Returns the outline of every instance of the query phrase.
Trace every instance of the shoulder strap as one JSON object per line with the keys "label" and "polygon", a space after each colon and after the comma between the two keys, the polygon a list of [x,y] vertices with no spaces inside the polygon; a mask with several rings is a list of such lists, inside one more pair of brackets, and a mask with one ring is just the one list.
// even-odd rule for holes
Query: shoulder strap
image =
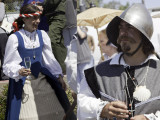
{"label": "shoulder strap", "polygon": [[17,37],[18,39],[18,46],[21,44],[24,48],[24,44],[23,39],[20,33],[18,31],[14,33]]}
{"label": "shoulder strap", "polygon": [[42,34],[41,30],[37,30],[37,32],[39,39],[41,45],[43,46],[43,41]]}
{"label": "shoulder strap", "polygon": [[91,68],[84,71],[86,79],[87,82],[92,92],[96,97],[96,98],[100,98],[101,96],[99,90],[100,90],[97,82],[97,78],[94,70],[94,67]]}

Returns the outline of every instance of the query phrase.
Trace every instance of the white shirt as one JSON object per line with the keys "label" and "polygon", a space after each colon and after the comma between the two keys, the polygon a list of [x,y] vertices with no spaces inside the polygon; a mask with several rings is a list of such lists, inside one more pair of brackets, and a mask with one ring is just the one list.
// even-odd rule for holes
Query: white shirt
{"label": "white shirt", "polygon": [[[84,79],[82,79],[80,86],[80,91],[78,95],[78,100],[77,98],[78,105],[77,114],[78,120],[100,120],[100,115],[103,108],[108,102],[107,101],[103,101],[99,99],[98,100],[92,92],[86,81],[85,77]],[[160,115],[158,110],[157,113],[154,115],[153,113],[149,114],[145,114],[146,117],[150,120],[160,120]],[[119,58],[122,53],[117,54],[110,62],[110,65],[116,64],[119,65]],[[150,59],[158,60],[156,56],[154,55],[150,55],[142,64],[146,62]],[[120,64],[126,67],[126,66],[130,66],[126,64],[123,58],[123,56],[121,60],[120,59]],[[159,116],[157,115],[158,113],[159,115]]]}
{"label": "white shirt", "polygon": [[[19,75],[19,70],[24,67],[19,64],[22,62],[22,57],[21,59],[20,55],[18,51],[18,39],[16,35],[14,34],[13,34],[9,36],[8,41],[6,45],[4,60],[3,69],[4,74],[18,81],[22,76]],[[44,45],[43,47],[42,54],[42,62],[45,68],[46,67],[51,73],[51,74],[55,75],[62,74],[62,70],[59,64],[55,58],[52,52],[51,43],[50,39],[48,35],[45,31],[41,30],[42,34],[42,37]],[[40,46],[40,44],[37,32],[35,31],[31,33],[22,29],[18,31],[21,35],[24,41],[24,44],[25,48],[32,49],[33,49],[33,45],[35,49],[36,48]]]}

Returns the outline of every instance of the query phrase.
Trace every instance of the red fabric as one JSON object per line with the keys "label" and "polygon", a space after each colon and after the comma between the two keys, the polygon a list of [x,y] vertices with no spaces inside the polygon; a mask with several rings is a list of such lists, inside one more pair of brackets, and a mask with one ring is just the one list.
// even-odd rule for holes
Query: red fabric
{"label": "red fabric", "polygon": [[13,22],[12,27],[13,25],[14,31],[15,32],[19,30],[19,28],[17,22]]}
{"label": "red fabric", "polygon": [[[24,17],[25,16],[25,17],[31,17],[31,15],[33,16],[38,16],[38,14],[36,14],[36,13],[39,13],[39,15],[42,14],[42,12],[31,13],[31,14],[21,14],[19,15],[20,17]],[[23,16],[23,15],[25,15]]]}
{"label": "red fabric", "polygon": [[36,4],[36,1],[32,1],[34,2],[31,2],[31,4]]}

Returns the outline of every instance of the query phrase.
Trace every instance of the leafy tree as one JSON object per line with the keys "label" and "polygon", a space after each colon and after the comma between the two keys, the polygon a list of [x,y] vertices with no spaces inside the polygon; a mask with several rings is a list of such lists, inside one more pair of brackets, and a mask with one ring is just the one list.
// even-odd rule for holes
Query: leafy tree
{"label": "leafy tree", "polygon": [[80,5],[79,7],[79,2],[81,1],[85,2],[83,4],[85,5],[85,9],[87,9],[91,7],[91,4],[97,6],[95,7],[100,7],[103,0],[77,0],[77,11],[79,11],[80,7],[79,9]]}
{"label": "leafy tree", "polygon": [[5,4],[6,3],[8,3],[17,2],[15,1],[21,2],[25,0],[3,0]]}
{"label": "leafy tree", "polygon": [[104,4],[103,8],[104,7],[105,8],[118,9],[119,5],[120,7],[120,2],[114,1],[109,2],[108,4]]}
{"label": "leafy tree", "polygon": [[120,10],[124,10],[128,8],[128,7],[131,5],[127,2],[125,6],[121,5],[119,8]]}
{"label": "leafy tree", "polygon": [[94,0],[95,5],[98,7],[100,7],[102,3],[103,0]]}
{"label": "leafy tree", "polygon": [[127,1],[126,5],[121,5],[121,3],[116,1],[112,1],[107,4],[104,4],[103,7],[106,8],[116,9],[125,10],[128,6],[129,8],[129,3]]}
{"label": "leafy tree", "polygon": [[20,7],[21,7],[22,3],[24,0],[4,0],[5,6],[6,13],[7,12],[14,12],[19,11]]}

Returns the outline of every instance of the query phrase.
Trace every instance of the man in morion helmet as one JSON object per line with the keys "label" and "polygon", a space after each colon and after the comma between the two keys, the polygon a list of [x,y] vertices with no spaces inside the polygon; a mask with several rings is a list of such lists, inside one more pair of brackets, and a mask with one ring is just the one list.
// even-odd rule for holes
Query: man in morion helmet
{"label": "man in morion helmet", "polygon": [[113,44],[118,47],[119,54],[113,58],[85,71],[86,80],[82,80],[81,85],[80,92],[78,96],[78,120],[91,120],[112,119],[117,120],[121,119],[130,120],[158,120],[160,117],[160,87],[159,89],[160,76],[159,72],[160,66],[160,62],[156,56],[155,51],[153,45],[150,41],[153,31],[153,24],[152,19],[148,11],[143,4],[138,3],[133,5],[124,11],[120,16],[121,17],[116,16],[109,24],[106,29],[109,40]]}

